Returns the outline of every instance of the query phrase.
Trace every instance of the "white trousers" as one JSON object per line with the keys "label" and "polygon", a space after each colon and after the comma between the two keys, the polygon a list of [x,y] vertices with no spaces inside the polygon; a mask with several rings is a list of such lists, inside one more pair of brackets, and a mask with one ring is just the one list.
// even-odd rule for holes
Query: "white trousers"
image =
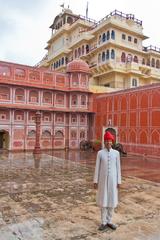
{"label": "white trousers", "polygon": [[114,212],[114,208],[108,207],[102,207],[101,210],[101,223],[105,225],[105,224],[110,223],[112,223],[112,217]]}

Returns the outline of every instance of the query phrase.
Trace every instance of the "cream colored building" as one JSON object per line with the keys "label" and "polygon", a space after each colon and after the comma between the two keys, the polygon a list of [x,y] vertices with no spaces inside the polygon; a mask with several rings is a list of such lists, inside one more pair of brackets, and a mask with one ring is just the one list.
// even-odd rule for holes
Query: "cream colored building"
{"label": "cream colored building", "polygon": [[148,38],[143,33],[142,21],[136,19],[134,15],[130,14],[125,14],[116,10],[111,13],[98,22],[82,16],[73,14],[71,10],[64,8],[60,14],[56,16],[50,28],[52,29],[52,34],[47,44],[46,48],[48,52],[44,59],[40,62],[40,66],[45,66],[57,71],[65,71],[67,62],[74,60],[72,59],[80,58],[84,60],[89,64],[91,71],[90,89],[96,92],[105,92],[123,89],[160,82],[160,49],[152,46],[147,47],[143,47],[143,40]]}

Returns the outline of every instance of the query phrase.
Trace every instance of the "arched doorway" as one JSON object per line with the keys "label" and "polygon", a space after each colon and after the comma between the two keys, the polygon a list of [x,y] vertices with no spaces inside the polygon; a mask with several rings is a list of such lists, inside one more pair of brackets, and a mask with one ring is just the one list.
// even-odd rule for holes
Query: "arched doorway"
{"label": "arched doorway", "polygon": [[9,149],[9,132],[5,130],[0,130],[0,149]]}

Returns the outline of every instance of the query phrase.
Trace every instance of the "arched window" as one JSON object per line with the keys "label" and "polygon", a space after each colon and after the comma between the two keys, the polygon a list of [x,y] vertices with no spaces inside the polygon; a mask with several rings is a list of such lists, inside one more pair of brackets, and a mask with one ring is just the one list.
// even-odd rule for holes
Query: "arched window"
{"label": "arched window", "polygon": [[99,37],[98,44],[101,44],[101,34]]}
{"label": "arched window", "polygon": [[104,63],[105,59],[105,52],[102,52],[102,60]]}
{"label": "arched window", "polygon": [[80,132],[80,139],[85,139],[85,131],[83,130],[81,131]]}
{"label": "arched window", "polygon": [[18,101],[24,101],[25,93],[24,94],[24,89],[18,88],[15,90],[15,100]]}
{"label": "arched window", "polygon": [[71,99],[71,104],[72,106],[76,106],[78,103],[78,99],[77,95],[73,95]]}
{"label": "arched window", "polygon": [[56,102],[55,103],[59,105],[64,105],[64,94],[56,94]]}
{"label": "arched window", "polygon": [[86,53],[89,53],[89,45],[87,43],[86,48]]}
{"label": "arched window", "polygon": [[51,136],[51,135],[50,131],[46,130],[45,129],[42,133],[42,137],[46,138],[50,138]]}
{"label": "arched window", "polygon": [[72,114],[71,117],[71,123],[77,123],[77,115],[76,114]]}
{"label": "arched window", "polygon": [[133,55],[129,54],[127,56],[127,62],[130,63],[132,62],[132,56]]}
{"label": "arched window", "polygon": [[36,134],[36,131],[34,130],[32,130],[28,132],[28,137],[31,138],[35,138]]}
{"label": "arched window", "polygon": [[133,61],[136,63],[138,63],[138,57],[136,56],[134,56]]}
{"label": "arched window", "polygon": [[125,62],[126,60],[126,56],[125,52],[122,52],[121,58],[121,62]]}
{"label": "arched window", "polygon": [[111,39],[115,40],[115,31],[113,29],[111,32]]}
{"label": "arched window", "polygon": [[152,58],[151,65],[153,67],[155,67],[155,60],[156,59]]}
{"label": "arched window", "polygon": [[137,87],[138,86],[138,82],[136,78],[135,80],[133,77],[132,82],[132,87]]}
{"label": "arched window", "polygon": [[113,48],[111,51],[111,59],[115,59],[115,50]]}
{"label": "arched window", "polygon": [[72,24],[73,20],[71,17],[68,17],[67,19],[67,23]]}
{"label": "arched window", "polygon": [[111,39],[110,38],[110,33],[111,32],[107,31],[107,40]]}
{"label": "arched window", "polygon": [[81,97],[81,105],[84,106],[86,105],[86,96],[84,95],[82,96]]}
{"label": "arched window", "polygon": [[105,42],[106,40],[106,35],[107,34],[103,33],[102,38],[102,42]]}
{"label": "arched window", "polygon": [[62,57],[62,61],[61,59],[62,62],[62,65],[64,65],[64,57]]}
{"label": "arched window", "polygon": [[81,55],[81,48],[79,46],[78,51],[78,57],[82,56]]}
{"label": "arched window", "polygon": [[109,58],[109,50],[107,50],[106,53],[106,60],[110,59]]}
{"label": "arched window", "polygon": [[30,91],[29,94],[29,102],[36,103],[38,103],[38,91]]}
{"label": "arched window", "polygon": [[146,65],[149,66],[150,66],[150,59],[148,57]]}
{"label": "arched window", "polygon": [[142,64],[145,65],[145,59],[143,57],[142,62]]}
{"label": "arched window", "polygon": [[80,122],[81,124],[85,124],[86,119],[86,115],[85,114],[81,114],[80,117]]}
{"label": "arched window", "polygon": [[84,44],[82,47],[82,55],[84,55]]}
{"label": "arched window", "polygon": [[160,63],[158,59],[156,61],[156,68],[160,68]]}
{"label": "arched window", "polygon": [[75,130],[71,130],[71,139],[76,139],[77,137],[77,131]]}
{"label": "arched window", "polygon": [[77,49],[75,49],[75,58],[77,58]]}
{"label": "arched window", "polygon": [[62,113],[56,113],[55,118],[56,123],[64,123],[64,114]]}
{"label": "arched window", "polygon": [[57,132],[56,130],[55,137],[56,138],[63,138],[64,136],[62,131],[58,130]]}

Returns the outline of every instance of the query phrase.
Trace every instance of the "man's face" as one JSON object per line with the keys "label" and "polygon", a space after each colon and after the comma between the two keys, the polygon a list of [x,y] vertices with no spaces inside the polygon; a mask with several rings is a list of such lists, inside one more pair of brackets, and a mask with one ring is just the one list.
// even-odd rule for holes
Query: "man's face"
{"label": "man's face", "polygon": [[107,149],[110,149],[112,145],[112,140],[106,140],[105,139],[104,144]]}

